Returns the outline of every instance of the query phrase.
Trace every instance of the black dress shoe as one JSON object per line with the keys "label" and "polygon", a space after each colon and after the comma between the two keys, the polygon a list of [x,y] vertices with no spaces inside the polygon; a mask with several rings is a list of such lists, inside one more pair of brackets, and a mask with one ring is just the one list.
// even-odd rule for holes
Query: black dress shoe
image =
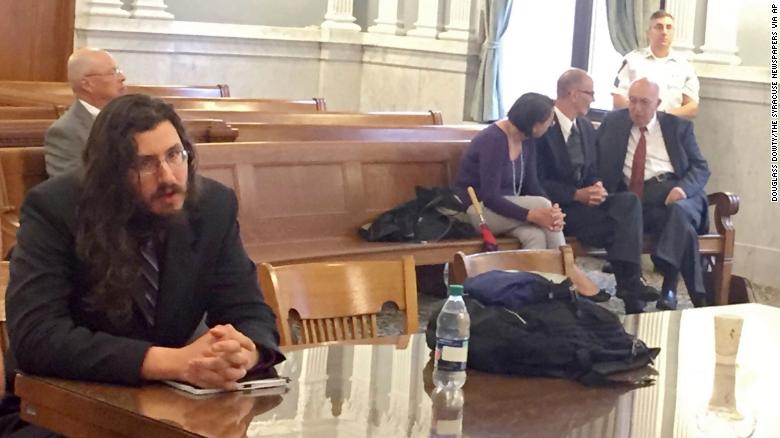
{"label": "black dress shoe", "polygon": [[637,314],[642,313],[645,306],[647,302],[640,300],[631,298],[627,298],[623,300],[626,314]]}
{"label": "black dress shoe", "polygon": [[700,307],[704,307],[708,305],[706,297],[706,294],[702,293],[691,293],[689,295],[692,303],[696,308]]}
{"label": "black dress shoe", "polygon": [[604,273],[610,274],[614,274],[614,270],[612,265],[608,260],[602,267],[601,271]]}
{"label": "black dress shoe", "polygon": [[659,299],[660,295],[658,290],[648,285],[642,277],[639,277],[629,283],[628,287],[618,287],[616,291],[616,297],[623,299],[635,299],[645,301],[655,301]]}
{"label": "black dress shoe", "polygon": [[611,295],[604,289],[600,289],[596,294],[588,296],[584,295],[579,295],[586,299],[590,300],[590,301],[599,303],[601,302],[605,302],[611,299]]}
{"label": "black dress shoe", "polygon": [[662,293],[661,296],[656,303],[656,308],[660,310],[677,310],[677,302],[676,293],[670,290]]}

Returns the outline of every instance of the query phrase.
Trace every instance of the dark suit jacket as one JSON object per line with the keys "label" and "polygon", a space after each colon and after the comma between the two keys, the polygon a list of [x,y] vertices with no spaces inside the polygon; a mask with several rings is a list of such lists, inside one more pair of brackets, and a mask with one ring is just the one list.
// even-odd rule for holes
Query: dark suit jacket
{"label": "dark suit jacket", "polygon": [[555,122],[541,138],[537,140],[538,166],[539,180],[553,203],[564,205],[575,202],[574,195],[577,189],[589,186],[598,181],[597,172],[596,132],[588,118],[580,117],[576,118],[576,124],[581,133],[583,146],[584,163],[580,181],[576,180],[566,143],[556,116]]}
{"label": "dark suit jacket", "polygon": [[[683,189],[691,201],[684,204],[695,218],[700,214],[702,227],[699,232],[705,231],[707,227],[707,203],[705,189],[710,173],[707,162],[701,153],[694,134],[693,125],[690,121],[664,112],[656,113],[666,147],[677,180],[677,185]],[[627,108],[609,113],[602,122],[597,133],[598,175],[609,193],[628,190],[624,181],[623,168],[632,124]]]}
{"label": "dark suit jacket", "polygon": [[46,133],[44,143],[46,167],[47,173],[51,177],[63,174],[80,167],[82,163],[82,156],[94,121],[93,117],[77,98],[61,117],[50,126]]}
{"label": "dark suit jacket", "polygon": [[[664,112],[658,112],[657,116],[670,160],[676,176],[679,180],[678,184],[685,192],[689,198],[699,195],[705,195],[704,188],[709,178],[710,173],[707,162],[701,153],[694,134],[693,125],[690,121]],[[598,174],[602,179],[604,185],[608,192],[613,192],[627,189],[624,181],[623,168],[631,129],[633,124],[626,109],[610,112],[605,118],[600,126],[597,136],[597,145],[599,157]]]}
{"label": "dark suit jacket", "polygon": [[21,223],[12,257],[10,281],[7,294],[7,316],[11,347],[6,370],[12,373],[15,367],[25,372],[74,379],[138,385],[141,381],[140,371],[146,352],[151,346],[180,347],[184,345],[207,311],[207,326],[230,323],[258,345],[262,355],[274,352],[278,360],[284,359],[277,349],[278,338],[273,311],[263,302],[257,281],[255,265],[247,256],[241,243],[237,221],[237,199],[231,190],[212,180],[200,178],[200,195],[194,206],[188,208],[188,220],[168,226],[166,244],[161,255],[160,287],[154,327],[149,327],[136,306],[127,327],[116,327],[101,313],[92,310],[82,301],[87,289],[83,261],[78,259],[74,248],[80,181],[78,174],[71,173],[47,180],[30,191],[21,209]]}

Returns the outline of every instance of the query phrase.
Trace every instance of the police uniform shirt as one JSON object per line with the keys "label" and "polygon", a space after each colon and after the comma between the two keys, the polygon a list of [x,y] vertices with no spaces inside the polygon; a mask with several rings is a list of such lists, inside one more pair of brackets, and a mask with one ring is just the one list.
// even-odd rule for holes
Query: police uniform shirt
{"label": "police uniform shirt", "polygon": [[644,77],[658,84],[661,102],[659,110],[664,111],[682,106],[683,95],[688,95],[694,102],[699,102],[699,81],[692,66],[683,55],[670,51],[669,57],[661,58],[655,57],[649,47],[630,52],[624,57],[622,65],[615,80],[615,86],[612,93],[628,97],[628,89],[634,80]]}

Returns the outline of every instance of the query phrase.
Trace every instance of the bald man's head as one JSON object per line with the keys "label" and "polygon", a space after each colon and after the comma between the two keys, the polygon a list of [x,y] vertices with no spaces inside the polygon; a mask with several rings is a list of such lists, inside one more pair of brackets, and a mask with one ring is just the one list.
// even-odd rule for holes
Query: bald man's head
{"label": "bald man's head", "polygon": [[633,82],[630,87],[628,92],[629,100],[629,114],[635,126],[644,127],[652,120],[660,104],[659,93],[659,88],[657,84],[645,78],[640,78]]}
{"label": "bald man's head", "polygon": [[586,115],[594,98],[593,81],[588,74],[584,70],[577,68],[573,68],[564,72],[559,78],[557,84],[557,92],[556,107],[572,120],[577,117]]}
{"label": "bald man's head", "polygon": [[89,48],[77,49],[68,59],[68,80],[75,95],[79,98],[96,107],[101,108],[114,98],[123,94],[125,90],[124,84],[125,78],[112,56],[104,50]]}

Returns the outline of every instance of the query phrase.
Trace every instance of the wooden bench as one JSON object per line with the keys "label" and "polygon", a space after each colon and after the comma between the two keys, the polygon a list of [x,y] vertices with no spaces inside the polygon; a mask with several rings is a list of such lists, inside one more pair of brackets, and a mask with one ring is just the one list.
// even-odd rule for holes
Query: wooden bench
{"label": "wooden bench", "polygon": [[364,141],[417,141],[440,140],[469,140],[484,128],[484,125],[471,124],[455,125],[385,126],[322,125],[302,124],[296,124],[293,128],[288,124],[264,123],[234,123],[230,125],[238,130],[238,141],[330,141],[341,140]]}
{"label": "wooden bench", "polygon": [[[224,84],[200,86],[170,85],[152,85],[134,84],[125,86],[128,93],[141,93],[156,96],[179,96],[212,98],[225,97],[230,97],[229,86]],[[36,93],[57,96],[64,96],[69,97],[72,101],[73,93],[71,87],[67,82],[23,81],[10,81],[4,80],[0,82],[0,96],[6,91],[15,91]]]}
{"label": "wooden bench", "polygon": [[207,118],[220,119],[228,123],[266,123],[294,125],[312,124],[321,125],[392,126],[443,125],[441,113],[437,111],[419,112],[360,113],[332,112],[300,113],[260,112],[216,110],[177,110],[178,114],[183,118],[191,118],[198,119]]}
{"label": "wooden bench", "polygon": [[[43,146],[45,133],[54,120],[0,120],[0,147]],[[213,119],[193,120],[187,119],[183,122],[191,141],[199,143],[222,142],[231,142],[236,140],[238,131],[220,120]]]}
{"label": "wooden bench", "polygon": [[[411,253],[419,266],[451,261],[455,252],[474,253],[481,251],[480,239],[436,242],[427,244],[407,243],[375,243],[362,241],[357,234],[357,229],[381,213],[413,197],[415,186],[443,186],[452,182],[462,153],[469,141],[398,142],[276,142],[199,144],[198,148],[200,172],[234,188],[239,198],[242,237],[248,252],[254,261],[281,264],[326,260],[387,259]],[[0,148],[0,205],[2,209],[1,233],[3,253],[12,247],[18,225],[18,210],[26,190],[46,178],[42,148]],[[734,194],[715,193],[708,197],[714,208],[714,222],[717,233],[700,236],[702,254],[714,256],[713,275],[716,279],[712,286],[717,304],[728,304],[735,231],[730,217],[738,211],[738,199]],[[511,238],[499,238],[499,249],[518,249],[518,242]],[[572,242],[577,254],[597,254],[600,250],[590,250]]]}
{"label": "wooden bench", "polygon": [[65,108],[52,105],[47,106],[9,107],[0,106],[0,120],[55,120],[60,117]]}
{"label": "wooden bench", "polygon": [[324,98],[315,98],[307,100],[269,99],[241,98],[211,98],[166,96],[163,99],[174,106],[177,110],[189,109],[193,110],[236,111],[290,112],[304,113],[315,112],[322,112],[326,111],[326,104]]}

